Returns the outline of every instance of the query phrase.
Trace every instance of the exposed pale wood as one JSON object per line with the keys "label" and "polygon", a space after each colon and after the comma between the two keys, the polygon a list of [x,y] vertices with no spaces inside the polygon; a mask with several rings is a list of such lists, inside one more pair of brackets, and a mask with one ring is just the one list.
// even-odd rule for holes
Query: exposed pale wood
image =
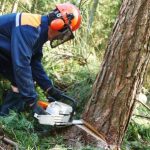
{"label": "exposed pale wood", "polygon": [[[116,145],[108,145],[105,140],[103,140],[96,134],[90,130],[86,126],[82,125],[73,125],[75,126],[71,126],[63,128],[56,128],[53,132],[49,133],[54,136],[54,135],[58,136],[59,135],[63,136],[64,140],[65,138],[66,144],[67,145],[69,146],[67,147],[71,147],[75,149],[79,149],[86,145],[91,145],[96,148],[102,150],[119,150],[119,147]],[[74,134],[75,132],[76,134],[76,135]]]}

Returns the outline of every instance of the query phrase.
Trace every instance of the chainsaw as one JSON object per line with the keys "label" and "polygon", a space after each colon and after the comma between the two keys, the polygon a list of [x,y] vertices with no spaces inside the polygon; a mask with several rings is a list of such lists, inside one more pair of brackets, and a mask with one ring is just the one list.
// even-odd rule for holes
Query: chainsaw
{"label": "chainsaw", "polygon": [[63,100],[70,102],[68,103],[70,104],[66,103],[57,101],[51,97],[48,97],[48,101],[38,101],[38,105],[42,107],[45,111],[47,114],[42,115],[34,114],[34,117],[37,118],[39,123],[44,125],[59,126],[74,125],[78,124],[77,125],[83,124],[82,120],[73,120],[73,116],[74,116],[77,105],[77,101],[74,99],[66,95],[62,94]]}
{"label": "chainsaw", "polygon": [[61,126],[79,125],[83,128],[87,130],[85,131],[89,130],[89,132],[101,138],[105,141],[105,137],[99,133],[96,129],[84,120],[73,120],[73,116],[74,116],[77,105],[77,101],[74,99],[63,94],[62,97],[64,98],[63,100],[71,102],[71,104],[67,104],[59,101],[57,101],[51,97],[48,97],[48,101],[38,101],[38,105],[39,105],[44,109],[47,114],[46,115],[42,115],[34,114],[34,117],[37,118],[39,123],[43,125],[58,126],[63,127]]}

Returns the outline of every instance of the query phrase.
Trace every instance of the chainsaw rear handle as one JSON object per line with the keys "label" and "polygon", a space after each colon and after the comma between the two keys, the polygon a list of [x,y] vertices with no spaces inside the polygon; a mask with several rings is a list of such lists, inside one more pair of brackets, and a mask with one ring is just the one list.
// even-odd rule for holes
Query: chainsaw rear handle
{"label": "chainsaw rear handle", "polygon": [[77,101],[74,99],[64,94],[62,94],[62,97],[72,102],[73,105],[72,105],[75,110],[77,106]]}

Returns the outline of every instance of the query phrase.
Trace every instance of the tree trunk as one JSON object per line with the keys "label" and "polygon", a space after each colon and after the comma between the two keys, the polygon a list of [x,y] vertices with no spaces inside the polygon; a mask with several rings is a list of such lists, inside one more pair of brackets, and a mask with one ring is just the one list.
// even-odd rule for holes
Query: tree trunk
{"label": "tree trunk", "polygon": [[83,119],[92,125],[98,132],[103,134],[108,144],[113,145],[119,146],[121,144],[134,108],[136,94],[142,86],[144,76],[146,71],[150,56],[150,48],[149,44],[150,40],[150,0],[124,0],[121,7],[119,15],[113,28],[113,32],[110,38],[108,45],[101,68],[93,87],[93,92],[91,97],[89,101],[83,114]]}
{"label": "tree trunk", "polygon": [[2,0],[1,3],[1,13],[0,14],[3,14],[5,8],[5,4],[6,0]]}
{"label": "tree trunk", "polygon": [[11,13],[12,11],[12,13],[16,13],[18,8],[19,0],[15,0],[17,1],[14,1],[12,9]]}
{"label": "tree trunk", "polygon": [[90,15],[88,25],[88,31],[89,33],[91,26],[92,28],[92,24],[94,20],[94,18],[98,4],[98,0],[94,0],[92,8],[90,11]]}
{"label": "tree trunk", "polygon": [[33,14],[35,11],[35,9],[37,5],[37,0],[33,0],[32,2],[31,11]]}

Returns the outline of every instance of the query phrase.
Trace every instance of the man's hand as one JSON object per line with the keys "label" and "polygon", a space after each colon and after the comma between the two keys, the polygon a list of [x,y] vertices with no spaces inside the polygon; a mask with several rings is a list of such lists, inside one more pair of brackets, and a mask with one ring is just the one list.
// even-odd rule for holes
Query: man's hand
{"label": "man's hand", "polygon": [[52,87],[47,90],[48,96],[49,96],[57,100],[61,100],[63,97],[62,98],[63,91],[60,90],[54,87]]}
{"label": "man's hand", "polygon": [[43,108],[36,103],[37,104],[33,104],[33,106],[30,106],[34,114],[35,113],[39,115],[46,115],[47,114]]}

